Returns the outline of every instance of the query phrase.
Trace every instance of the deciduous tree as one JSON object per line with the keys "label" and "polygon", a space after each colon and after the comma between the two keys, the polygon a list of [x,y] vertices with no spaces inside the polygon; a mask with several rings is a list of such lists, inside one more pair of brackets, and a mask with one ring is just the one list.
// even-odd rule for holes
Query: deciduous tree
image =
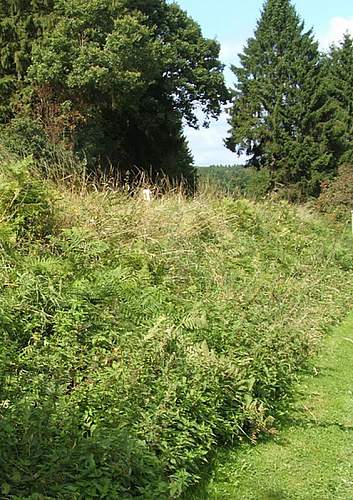
{"label": "deciduous tree", "polygon": [[197,127],[196,110],[202,109],[207,118],[218,116],[229,95],[224,83],[223,67],[219,60],[219,43],[203,37],[200,27],[176,4],[160,0],[55,0],[54,25],[32,38],[29,68],[25,75],[30,94],[30,107],[33,118],[40,122],[52,142],[65,142],[85,155],[91,165],[114,164],[120,171],[135,165],[154,173],[164,172],[175,177],[194,177],[194,172],[182,129],[183,122]]}

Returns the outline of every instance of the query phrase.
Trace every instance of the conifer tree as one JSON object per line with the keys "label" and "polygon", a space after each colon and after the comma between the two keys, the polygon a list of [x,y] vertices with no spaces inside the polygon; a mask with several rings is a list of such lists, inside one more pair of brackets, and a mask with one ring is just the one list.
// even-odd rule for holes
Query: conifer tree
{"label": "conifer tree", "polygon": [[240,154],[246,153],[249,158],[249,164],[259,168],[265,167],[271,171],[273,182],[285,185],[296,185],[303,191],[317,193],[321,179],[326,177],[328,173],[335,169],[336,158],[341,152],[340,135],[342,131],[337,120],[337,106],[327,99],[328,92],[326,79],[322,77],[322,65],[319,51],[311,30],[305,32],[303,23],[289,0],[267,0],[253,37],[249,39],[240,58],[241,66],[232,68],[237,78],[234,102],[230,117],[231,135],[226,141],[228,148]]}
{"label": "conifer tree", "polygon": [[327,73],[331,88],[332,96],[338,104],[341,112],[342,120],[345,124],[344,139],[345,149],[339,163],[353,162],[353,40],[352,36],[346,33],[341,43],[337,46],[333,45],[330,49],[327,61]]}

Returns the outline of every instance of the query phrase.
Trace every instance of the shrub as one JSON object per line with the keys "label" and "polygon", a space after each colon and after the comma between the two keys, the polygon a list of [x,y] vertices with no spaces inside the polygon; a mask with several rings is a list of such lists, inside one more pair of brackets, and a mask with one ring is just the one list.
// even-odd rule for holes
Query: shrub
{"label": "shrub", "polygon": [[19,238],[43,238],[51,234],[54,223],[53,204],[48,186],[39,179],[34,176],[33,169],[34,164],[31,159],[24,159],[0,164],[0,213],[1,221],[10,224],[16,232]]}
{"label": "shrub", "polygon": [[45,156],[48,152],[50,148],[49,141],[39,123],[30,118],[23,116],[18,116],[6,125],[1,125],[0,129],[2,146],[6,148],[10,152],[23,158],[25,157],[32,156],[37,159]]}
{"label": "shrub", "polygon": [[1,226],[7,245],[1,246],[0,313],[0,483],[4,497],[81,499],[91,498],[124,499],[157,499],[176,498],[197,480],[211,451],[219,444],[236,443],[248,436],[253,440],[272,427],[278,401],[285,401],[298,369],[305,364],[325,328],[342,316],[351,298],[353,259],[351,245],[332,227],[311,217],[306,218],[285,203],[274,205],[269,202],[258,204],[245,200],[211,199],[182,200],[178,197],[165,197],[148,205],[107,193],[78,196],[66,191],[60,202],[69,222],[48,241],[18,248],[8,230],[19,212],[9,211],[9,222]]}
{"label": "shrub", "polygon": [[353,209],[353,166],[347,164],[340,167],[337,176],[334,180],[325,182],[322,185],[322,191],[320,196],[317,201],[317,206],[320,211],[330,214],[335,219],[344,222],[350,221],[351,217],[351,212]]}

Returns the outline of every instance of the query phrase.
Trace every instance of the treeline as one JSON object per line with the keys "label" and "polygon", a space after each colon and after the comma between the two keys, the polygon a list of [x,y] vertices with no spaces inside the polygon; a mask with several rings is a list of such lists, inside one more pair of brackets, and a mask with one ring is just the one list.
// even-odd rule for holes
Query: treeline
{"label": "treeline", "polygon": [[213,191],[234,197],[244,197],[256,200],[263,199],[269,191],[271,186],[271,177],[269,172],[265,169],[258,170],[253,167],[247,167],[240,165],[212,165],[208,167],[199,167],[197,171],[198,175],[198,185],[202,191]]}
{"label": "treeline", "polygon": [[234,89],[226,89],[218,42],[203,37],[200,27],[177,4],[159,0],[32,0],[25,2],[17,0],[0,0],[0,130],[2,142],[17,153],[43,158],[58,147],[84,159],[90,172],[108,170],[118,177],[143,170],[153,179],[162,174],[176,180],[184,178],[193,186],[196,174],[191,153],[183,133],[183,124],[198,127],[197,113],[201,108],[207,120],[218,117],[224,104],[230,107],[230,130],[224,144],[239,155],[247,155],[247,164],[258,170],[264,170],[270,177],[269,187],[291,190],[298,196],[318,195],[326,180],[336,176],[340,165],[349,164],[352,158],[353,122],[353,39],[346,33],[341,44],[322,54],[312,31],[307,29],[290,0],[266,0],[253,37],[248,40],[240,57],[240,66],[232,67],[237,81]]}
{"label": "treeline", "polygon": [[2,139],[16,152],[45,156],[54,147],[61,146],[85,158],[89,168],[114,169],[120,174],[137,168],[146,170],[152,177],[160,171],[173,178],[182,176],[192,182],[194,177],[193,160],[182,132],[182,122],[197,127],[195,109],[201,107],[207,118],[217,117],[228,96],[223,77],[223,67],[218,58],[220,48],[217,42],[203,37],[199,26],[176,4],[160,0],[32,0],[25,2],[14,0],[0,0],[0,118]]}
{"label": "treeline", "polygon": [[248,154],[248,163],[258,169],[265,168],[271,173],[272,185],[283,186],[303,195],[318,195],[323,181],[335,175],[340,165],[352,160],[353,40],[347,33],[339,47],[332,46],[327,54],[321,54],[312,30],[306,31],[303,22],[289,0],[268,0],[265,4],[253,37],[249,39],[240,58],[240,67],[232,67],[237,80],[231,117],[231,133],[226,142],[230,149],[240,154]]}

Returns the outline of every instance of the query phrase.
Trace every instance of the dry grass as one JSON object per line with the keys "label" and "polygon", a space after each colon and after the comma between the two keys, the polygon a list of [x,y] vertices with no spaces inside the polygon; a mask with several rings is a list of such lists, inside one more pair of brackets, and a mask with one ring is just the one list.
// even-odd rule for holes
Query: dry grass
{"label": "dry grass", "polygon": [[[186,197],[180,188],[157,194],[151,203],[144,202],[139,194],[143,184],[133,192],[85,182],[67,186],[66,182],[39,183],[35,178],[21,186],[21,175],[15,187],[24,195],[15,215],[7,213],[8,226],[0,229],[4,238],[2,282],[12,284],[3,288],[0,303],[0,321],[7,333],[0,346],[0,378],[9,370],[12,375],[0,398],[12,403],[6,417],[5,447],[0,448],[0,464],[16,493],[24,496],[35,493],[71,499],[73,491],[90,497],[92,488],[108,488],[107,495],[114,499],[128,490],[131,497],[164,498],[182,493],[191,484],[195,483],[208,453],[220,443],[241,441],[247,435],[254,441],[259,433],[273,430],[273,416],[279,400],[286,400],[292,383],[326,328],[341,317],[351,298],[353,259],[350,241],[323,220],[304,217],[286,202],[256,202],[219,196],[204,190],[194,197]],[[48,204],[54,196],[55,232],[40,232],[40,238],[27,233],[43,220],[43,196]],[[13,456],[21,449],[21,466],[30,479],[14,484]],[[0,193],[11,196],[12,182],[8,182]],[[84,458],[93,453],[94,468]],[[39,444],[33,456],[32,440]],[[23,403],[30,394],[29,406]]]}

